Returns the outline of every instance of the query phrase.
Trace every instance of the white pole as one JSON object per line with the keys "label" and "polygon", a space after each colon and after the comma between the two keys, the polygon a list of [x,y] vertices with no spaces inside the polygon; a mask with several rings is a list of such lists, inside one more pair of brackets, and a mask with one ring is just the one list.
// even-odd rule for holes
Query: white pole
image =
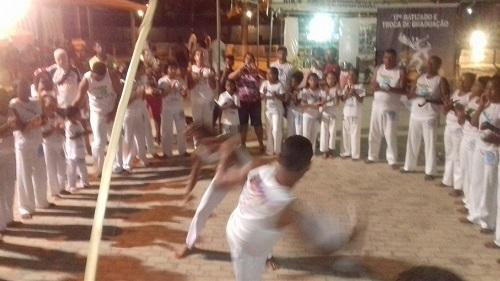
{"label": "white pole", "polygon": [[125,83],[118,106],[106,155],[104,162],[98,196],[89,246],[89,252],[87,258],[84,281],[96,281],[96,275],[99,252],[99,245],[101,240],[103,224],[106,208],[112,171],[112,165],[118,149],[118,145],[120,136],[123,126],[125,112],[130,98],[141,54],[153,22],[153,18],[157,5],[158,0],[150,0],[149,5],[144,18],[131,60],[130,66],[127,73]]}
{"label": "white pole", "polygon": [[[220,0],[216,0],[216,17],[217,17],[216,21],[217,27],[216,26],[217,40],[217,61],[216,78],[217,76],[216,85],[217,94],[218,96],[221,91],[220,78],[221,59],[220,58],[222,39],[221,41],[221,28],[220,7]],[[224,87],[224,85],[221,86]]]}
{"label": "white pole", "polygon": [[261,2],[257,1],[257,15],[256,19],[257,29],[257,51],[256,56],[257,64],[257,68],[259,68],[259,60],[260,42],[260,3]]}
{"label": "white pole", "polygon": [[271,15],[270,22],[270,30],[269,43],[269,47],[267,60],[268,68],[270,65],[270,63],[272,55],[272,50],[273,28],[274,16],[274,12],[272,9],[270,15]]}

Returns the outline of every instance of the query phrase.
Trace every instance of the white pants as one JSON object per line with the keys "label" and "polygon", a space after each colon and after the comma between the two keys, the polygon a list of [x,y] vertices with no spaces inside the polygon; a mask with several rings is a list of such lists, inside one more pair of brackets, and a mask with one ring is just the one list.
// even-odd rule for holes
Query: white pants
{"label": "white pants", "polygon": [[[162,110],[161,119],[161,127],[162,145],[164,154],[168,156],[172,156],[173,154],[174,124],[177,132],[177,146],[179,155],[186,153],[186,137],[185,139],[186,122],[184,112],[182,106],[176,106],[172,107],[167,107]],[[194,113],[194,107],[193,110]]]}
{"label": "white pants", "polygon": [[44,140],[43,144],[46,167],[47,177],[47,182],[49,189],[51,195],[54,196],[60,193],[64,189],[66,182],[66,164],[65,153],[63,149],[64,143],[64,139],[62,138],[59,140],[61,141],[49,139]]}
{"label": "white pants", "polygon": [[305,138],[309,139],[312,144],[313,150],[316,151],[316,143],[318,132],[319,122],[317,117],[309,114],[303,114],[302,117],[302,136],[307,137]]}
{"label": "white pants", "polygon": [[[497,182],[497,189],[496,204],[497,209],[496,216],[496,225],[495,238],[494,242],[499,248],[500,246],[500,188]],[[499,171],[496,172],[499,173]],[[500,165],[499,168],[500,170]]]}
{"label": "white pants", "polygon": [[149,114],[147,107],[146,102],[144,102],[142,107],[141,108],[142,119],[143,125],[145,130],[144,131],[145,141],[147,149],[147,153],[154,154],[154,140],[152,132],[151,124]]}
{"label": "white pants", "polygon": [[15,154],[12,152],[8,153],[0,154],[0,174],[2,178],[0,182],[0,231],[5,230],[7,224],[13,221],[13,207],[15,190],[16,172],[16,163]]}
{"label": "white pants", "polygon": [[273,111],[266,110],[265,117],[266,115],[266,132],[267,142],[266,146],[268,155],[278,154],[281,152],[281,148],[283,136],[283,111],[279,110],[271,110]]}
{"label": "white pants", "polygon": [[473,207],[471,204],[471,191],[473,188],[471,184],[471,180],[473,171],[473,167],[472,162],[476,144],[476,140],[477,136],[464,134],[464,135],[460,144],[459,154],[460,164],[460,173],[462,176],[462,180],[456,184],[459,184],[458,189],[463,190],[464,194],[463,202],[465,203],[465,207],[470,211]]}
{"label": "white pants", "polygon": [[16,158],[16,177],[18,190],[19,208],[20,215],[26,214],[30,214],[34,212],[36,208],[44,208],[48,207],[47,192],[47,182],[44,156],[42,144],[30,144],[15,148]]}
{"label": "white pants", "polygon": [[354,116],[350,117],[346,115],[343,120],[343,129],[342,133],[343,141],[343,155],[349,156],[353,159],[359,159],[360,157],[361,128],[361,124],[362,116],[360,113],[359,116]]}
{"label": "white pants", "polygon": [[301,135],[302,133],[302,113],[299,111],[294,107],[289,107],[287,113],[287,136],[289,137],[295,135]]}
{"label": "white pants", "polygon": [[382,138],[385,138],[387,144],[386,155],[386,159],[390,166],[397,163],[397,137],[398,115],[397,111],[390,111],[382,109],[374,105],[372,109],[369,134],[368,139],[369,144],[368,155],[368,159],[372,161],[376,161],[379,159],[379,155]]}
{"label": "white pants", "polygon": [[196,98],[191,100],[193,122],[211,130],[213,126],[213,121],[214,103],[212,100],[208,100],[200,98]]}
{"label": "white pants", "polygon": [[471,201],[470,204],[473,208],[469,209],[469,214],[468,219],[472,222],[478,224],[481,228],[494,229],[496,221],[497,209],[496,203],[497,195],[498,173],[498,149],[487,149],[478,144],[473,154],[472,169],[473,169],[470,189],[469,192]]}
{"label": "white pants", "polygon": [[81,158],[83,159],[67,159],[67,170],[68,184],[68,188],[76,188],[77,186],[77,176],[81,177],[80,178],[80,186],[77,187],[83,187],[89,184],[88,181],[88,174],[85,159]]}
{"label": "white pants", "polygon": [[266,265],[266,261],[269,255],[265,254],[261,255],[251,255],[245,252],[241,247],[235,240],[226,228],[226,235],[230,250],[231,258],[233,269],[235,276],[235,281],[258,281],[262,280],[262,276],[265,270]]}
{"label": "white pants", "polygon": [[136,156],[145,163],[147,162],[146,153],[146,140],[145,135],[144,124],[141,114],[132,113],[125,115],[124,123],[124,127],[123,148],[123,168],[127,170],[131,169]]}
{"label": "white pants", "polygon": [[320,137],[320,152],[327,152],[330,150],[335,150],[336,142],[336,118],[334,113],[322,112],[321,114]]}
{"label": "white pants", "polygon": [[214,210],[221,202],[227,194],[230,189],[224,188],[217,188],[214,183],[214,179],[212,181],[203,195],[198,206],[194,216],[190,224],[186,239],[186,244],[189,249],[193,247],[197,240],[210,215],[211,215]]}
{"label": "white pants", "polygon": [[434,175],[436,172],[436,149],[437,119],[420,120],[410,117],[409,127],[406,156],[405,159],[404,170],[409,171],[413,171],[417,168],[417,163],[422,137],[424,141],[425,157],[425,174],[430,175]]}
{"label": "white pants", "polygon": [[461,127],[457,126],[450,126],[446,125],[444,133],[445,159],[445,163],[444,172],[443,176],[442,183],[448,186],[453,186],[455,190],[462,190],[462,182],[463,178],[462,174],[460,158],[460,146],[463,135],[463,131]]}
{"label": "white pants", "polygon": [[[108,137],[111,133],[112,127],[112,123],[107,121],[106,115],[101,114],[90,111],[90,125],[92,130],[93,136],[92,151],[92,155],[94,162],[95,167],[97,171],[101,172],[103,167],[106,148],[108,140]],[[118,151],[115,157],[114,166],[117,167],[122,167],[122,139],[120,139],[118,147]]]}

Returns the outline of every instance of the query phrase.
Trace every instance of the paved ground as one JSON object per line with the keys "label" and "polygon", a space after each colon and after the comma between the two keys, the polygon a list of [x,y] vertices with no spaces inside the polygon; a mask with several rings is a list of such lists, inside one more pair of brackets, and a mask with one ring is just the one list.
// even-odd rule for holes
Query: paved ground
{"label": "paved ground", "polygon": [[[312,209],[325,214],[344,211],[347,205],[357,205],[364,228],[352,245],[330,257],[320,257],[306,249],[294,230],[289,230],[274,250],[282,269],[266,272],[264,280],[392,280],[397,273],[413,265],[430,264],[452,269],[471,281],[499,281],[500,265],[496,261],[500,256],[500,251],[487,249],[482,245],[493,236],[481,234],[474,227],[458,223],[457,201],[448,195],[448,190],[436,187],[434,183],[424,182],[422,174],[401,175],[383,164],[368,165],[348,160],[324,160],[317,157],[310,172],[296,188],[296,192]],[[188,225],[197,203],[209,180],[212,170],[206,169],[196,189],[196,200],[185,206],[181,205],[182,192],[189,169],[189,160],[173,159],[166,162],[153,162],[153,167],[137,169],[133,176],[125,178],[114,177],[107,212],[99,266],[98,280],[170,280],[174,281],[233,280],[225,236],[225,224],[238,196],[238,191],[230,194],[209,221],[199,247],[203,250],[182,260],[173,259],[173,252],[182,246]],[[37,213],[33,220],[9,229],[0,244],[0,280],[82,280],[97,191],[97,185],[59,200],[55,208]],[[400,146],[404,147],[404,135]]]}

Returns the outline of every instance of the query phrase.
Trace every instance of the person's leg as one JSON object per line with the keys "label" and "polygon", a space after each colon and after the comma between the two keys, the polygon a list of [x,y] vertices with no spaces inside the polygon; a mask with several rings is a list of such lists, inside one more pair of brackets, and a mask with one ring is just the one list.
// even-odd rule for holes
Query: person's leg
{"label": "person's leg", "polygon": [[186,122],[184,112],[182,108],[181,107],[175,115],[174,114],[174,119],[177,132],[177,145],[178,151],[181,156],[187,153],[185,133],[186,129]]}
{"label": "person's leg", "polygon": [[274,143],[274,153],[278,155],[281,153],[281,148],[283,136],[283,116],[282,118],[283,113],[280,111],[276,112],[272,115],[272,128],[273,132],[272,132]]}
{"label": "person's leg", "polygon": [[100,116],[96,113],[90,112],[90,120],[93,137],[92,150],[92,156],[94,160],[94,164],[97,174],[101,173],[103,166],[105,149],[107,142],[107,126],[104,118]]}
{"label": "person's leg", "polygon": [[5,176],[2,177],[3,184],[4,188],[2,192],[1,196],[4,202],[4,208],[2,212],[4,217],[5,223],[8,224],[14,220],[14,200],[16,185],[16,161],[14,153],[7,153],[2,160],[2,164],[0,169]]}
{"label": "person's leg", "polygon": [[443,172],[442,184],[446,185],[447,186],[454,186],[453,179],[454,169],[453,171],[454,166],[453,151],[453,133],[454,129],[449,126],[446,126],[444,132],[444,139],[445,157],[444,174]]}
{"label": "person's leg", "polygon": [[186,184],[185,195],[188,195],[194,188],[198,180],[199,173],[201,169],[202,165],[202,163],[200,159],[195,155],[197,154],[193,154],[193,161],[191,170],[187,185]]}
{"label": "person's leg", "polygon": [[343,150],[341,154],[342,157],[351,157],[351,149],[350,130],[350,126],[351,126],[349,117],[345,117],[343,118],[342,129],[342,144]]}
{"label": "person's leg", "polygon": [[295,117],[295,130],[296,130],[295,134],[298,135],[302,135],[303,131],[302,124],[303,126],[303,116],[302,112],[298,111],[294,111]]}
{"label": "person's leg", "polygon": [[273,155],[274,151],[274,142],[275,140],[273,134],[273,127],[272,129],[273,123],[272,118],[272,114],[270,111],[266,110],[265,114],[266,120],[266,125],[265,123],[266,129],[266,153],[269,155]]}
{"label": "person's leg", "polygon": [[136,149],[134,148],[135,144],[135,137],[134,135],[135,125],[133,121],[133,116],[126,114],[124,121],[123,130],[124,134],[123,139],[123,149],[124,159],[123,168],[126,170],[131,170],[133,165],[133,161],[135,160],[136,152],[135,154]]}
{"label": "person's leg", "polygon": [[435,175],[437,167],[436,151],[437,127],[437,119],[425,120],[422,129],[424,142],[425,156],[425,175]]}
{"label": "person's leg", "polygon": [[15,148],[16,170],[17,192],[19,204],[19,213],[23,216],[28,215],[32,215],[35,210],[35,197],[33,188],[32,173],[31,160],[36,150],[25,147],[21,148]]}
{"label": "person's leg", "polygon": [[64,143],[65,142],[61,143],[61,146],[57,152],[57,158],[56,162],[57,168],[57,173],[59,185],[60,189],[59,188],[59,193],[65,189],[67,179],[66,172],[66,162],[65,153],[63,149]]}
{"label": "person's leg", "polygon": [[329,140],[331,136],[329,135],[330,133],[329,126],[330,128],[330,121],[329,117],[326,112],[323,112],[321,116],[320,131],[320,152],[324,153],[328,153],[329,149]]}
{"label": "person's leg", "polygon": [[461,172],[460,150],[460,147],[461,141],[463,137],[462,129],[458,128],[455,132],[455,138],[453,138],[453,144],[452,142],[453,152],[453,185],[455,190],[462,190],[463,186],[463,175]]}
{"label": "person's leg", "polygon": [[330,116],[328,130],[329,131],[328,134],[329,135],[328,142],[328,149],[334,151],[336,148],[336,120],[335,116]]}
{"label": "person's leg", "polygon": [[[161,133],[162,137],[162,142],[161,140],[164,155],[168,157],[172,157],[173,155],[173,137],[174,139],[173,128],[174,114],[172,111],[172,109],[167,107],[163,110],[162,115],[162,129]],[[196,117],[199,118],[201,117]]]}
{"label": "person's leg", "polygon": [[260,255],[256,256],[245,253],[244,249],[240,246],[230,234],[227,234],[227,239],[230,250],[231,260],[236,281],[258,281],[262,280],[262,276],[265,270],[266,262],[268,255]]}
{"label": "person's leg", "polygon": [[251,124],[254,128],[258,143],[259,143],[260,152],[262,153],[265,151],[265,147],[263,141],[263,137],[264,133],[262,125],[262,121],[261,117],[262,111],[261,112],[262,107],[260,101],[251,104],[249,109],[250,117]]}
{"label": "person's leg", "polygon": [[67,159],[67,171],[68,185],[67,187],[69,192],[72,189],[76,188],[76,182],[77,178],[76,171],[76,160],[74,159]]}
{"label": "person's leg", "polygon": [[287,109],[287,135],[288,137],[292,136],[296,134],[295,120],[296,118],[294,110],[293,111],[290,107],[288,108]]}
{"label": "person's leg", "polygon": [[417,120],[410,118],[409,125],[408,137],[406,154],[404,168],[402,168],[406,171],[413,171],[416,169],[420,146],[422,135],[422,131],[423,121]]}
{"label": "person's leg", "polygon": [[496,229],[495,233],[494,242],[497,247],[500,247],[500,189],[498,183],[497,185],[497,191],[496,202],[497,206],[496,221]]}
{"label": "person's leg", "polygon": [[360,152],[361,130],[361,124],[362,116],[360,115],[356,117],[352,117],[350,130],[351,150],[352,160],[360,159]]}
{"label": "person's leg", "polygon": [[46,142],[44,142],[43,147],[46,166],[47,176],[47,183],[49,187],[50,196],[57,196],[60,191],[59,181],[58,176],[57,149]]}
{"label": "person's leg", "polygon": [[498,179],[498,150],[483,150],[484,171],[485,175],[483,185],[479,187],[479,203],[477,206],[479,226],[483,229],[492,230],[495,228],[497,209],[496,203]]}
{"label": "person's leg", "polygon": [[31,160],[30,163],[32,166],[32,177],[36,208],[46,208],[50,205],[47,199],[47,175],[45,163],[45,159],[43,153],[43,148],[41,144],[40,144],[36,154]]}
{"label": "person's leg", "polygon": [[485,161],[485,156],[483,151],[475,144],[475,148],[472,154],[471,177],[469,188],[469,196],[470,200],[468,200],[469,214],[467,218],[470,222],[478,224],[479,222],[479,207],[483,192],[482,191],[485,185],[487,175]]}
{"label": "person's leg", "polygon": [[161,118],[154,118],[154,123],[156,131],[156,135],[155,138],[158,145],[162,144],[161,143]]}
{"label": "person's leg", "polygon": [[81,185],[84,189],[85,188],[89,186],[88,176],[88,173],[85,161],[85,159],[75,159],[74,161],[75,167],[78,171],[79,176],[80,176]]}
{"label": "person's leg", "polygon": [[383,134],[385,138],[387,144],[386,155],[386,159],[389,165],[396,165],[397,161],[398,153],[397,139],[398,119],[398,113],[395,111],[388,111],[383,114],[382,122]]}
{"label": "person's leg", "polygon": [[143,128],[144,123],[140,115],[139,115],[134,118],[134,124],[135,124],[133,132],[134,137],[134,141],[137,152],[137,154],[138,158],[142,161],[144,165],[147,165],[147,159],[146,155],[147,153],[146,146],[147,148],[146,141],[145,131]]}
{"label": "person's leg", "polygon": [[378,161],[383,133],[382,122],[382,112],[373,106],[371,114],[368,141],[369,146],[368,151],[368,161]]}

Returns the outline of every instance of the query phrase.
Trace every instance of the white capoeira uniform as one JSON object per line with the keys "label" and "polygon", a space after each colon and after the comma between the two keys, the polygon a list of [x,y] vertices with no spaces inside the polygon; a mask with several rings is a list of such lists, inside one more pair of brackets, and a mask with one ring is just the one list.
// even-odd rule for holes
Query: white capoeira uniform
{"label": "white capoeira uniform", "polygon": [[397,163],[397,132],[399,111],[401,106],[400,95],[388,92],[388,86],[394,87],[398,87],[402,78],[400,68],[387,69],[383,64],[376,70],[376,80],[382,89],[375,91],[372,108],[368,141],[369,143],[368,156],[368,160],[375,161],[379,160],[379,155],[382,139],[384,137],[387,144],[386,155],[386,159],[389,165],[393,165]]}
{"label": "white capoeira uniform", "polygon": [[13,207],[15,190],[16,174],[16,167],[14,147],[14,140],[12,136],[7,136],[0,139],[0,175],[2,175],[2,179],[0,182],[0,232],[6,229],[7,224],[13,221]]}
{"label": "white capoeira uniform", "polygon": [[[304,108],[302,116],[302,135],[310,140],[313,146],[314,151],[316,151],[316,143],[319,127],[319,121],[320,115],[319,108]],[[321,99],[321,96],[325,95],[321,89],[314,91],[310,89],[303,89],[299,95],[299,100],[302,102],[300,103],[309,105],[319,103]]]}
{"label": "white capoeira uniform", "polygon": [[[69,120],[66,120],[65,125],[65,134],[66,136],[65,145],[67,165],[68,190],[71,188],[83,188],[89,186],[87,168],[85,160],[85,154],[86,152],[84,140],[84,135],[73,139],[72,137],[85,132],[85,130],[82,125],[79,121],[74,122],[74,123]],[[77,185],[77,176],[81,177],[80,178],[80,185]]]}
{"label": "white capoeira uniform", "polygon": [[[290,91],[291,78],[294,71],[293,65],[288,62],[283,63],[279,63],[279,61],[276,61],[270,65],[278,69],[278,78],[287,93]],[[296,115],[295,117],[296,110],[294,105],[288,105],[286,109],[287,125],[287,136],[297,135],[296,126]]]}
{"label": "white capoeira uniform", "polygon": [[[161,127],[162,145],[164,154],[170,157],[173,156],[174,123],[177,133],[177,146],[179,155],[185,154],[187,150],[186,145],[185,130],[186,132],[186,123],[183,104],[183,98],[181,94],[183,83],[181,80],[175,79],[170,79],[167,75],[159,79],[158,84],[160,89],[168,91],[168,94],[162,98]],[[213,115],[213,100],[209,102],[212,103],[212,117]],[[193,116],[195,111],[194,104],[193,105]],[[202,99],[201,97],[197,97],[198,99]],[[211,116],[209,120],[213,120]]]}
{"label": "white capoeira uniform", "polygon": [[146,141],[144,123],[141,108],[143,101],[141,98],[137,97],[128,105],[125,115],[123,133],[124,133],[123,142],[123,168],[126,170],[131,170],[136,156],[145,164],[147,164],[146,152]]}
{"label": "white capoeira uniform", "polygon": [[337,103],[337,99],[340,95],[340,90],[338,87],[334,87],[322,92],[321,100],[325,103],[321,110],[320,137],[320,151],[325,153],[331,150],[335,150],[336,144],[336,121]]}
{"label": "white capoeira uniform", "polygon": [[[47,183],[45,162],[42,141],[41,128],[28,128],[22,131],[17,130],[13,132],[15,143],[16,165],[16,178],[18,190],[19,208],[20,215],[32,214],[36,208],[44,208],[48,207],[49,203],[47,199]],[[9,108],[17,113],[18,118],[25,123],[41,116],[41,108],[39,100],[31,100],[25,102],[15,98],[9,103]]]}
{"label": "white capoeira uniform", "polygon": [[228,221],[226,229],[227,240],[229,245],[234,273],[237,281],[257,281],[262,280],[262,275],[265,269],[266,260],[271,252],[273,247],[278,241],[282,234],[281,230],[276,227],[278,221],[283,210],[293,202],[295,198],[290,192],[290,188],[279,184],[275,179],[276,167],[272,165],[266,165],[255,169],[250,172],[239,199],[239,203],[232,213]]}
{"label": "white capoeira uniform", "polygon": [[209,77],[213,74],[211,69],[206,67],[199,67],[193,64],[192,69],[192,73],[198,74],[199,78],[194,87],[190,91],[190,95],[191,99],[192,111],[193,122],[200,125],[204,126],[206,128],[211,129],[213,126],[213,122],[214,100],[215,95],[214,90],[210,87],[209,82]]}
{"label": "white capoeira uniform", "polygon": [[[357,98],[353,96],[345,100],[343,111],[343,128],[342,132],[343,140],[343,149],[342,156],[346,157],[350,157],[355,160],[359,159],[360,157],[361,130],[362,122],[362,104],[356,99]],[[352,87],[358,96],[362,97],[366,96],[366,92],[362,84],[357,84]],[[342,95],[347,95],[347,85],[342,92]]]}
{"label": "white capoeira uniform", "polygon": [[[463,128],[458,122],[457,116],[453,110],[452,110],[447,113],[446,120],[446,124],[444,134],[445,156],[445,164],[442,182],[444,185],[453,186],[455,190],[462,190],[462,184],[463,176],[461,168],[460,153],[460,147],[463,135]],[[471,94],[470,92],[460,95],[460,90],[456,90],[451,98],[454,103],[465,107]]]}
{"label": "white capoeira uniform", "polygon": [[[91,75],[90,71],[84,74],[83,79],[87,79],[89,87],[87,92],[89,100],[90,118],[90,123],[93,135],[92,154],[96,171],[102,171],[104,161],[105,151],[109,135],[112,129],[112,122],[107,120],[107,116],[113,109],[117,98],[113,88],[111,79],[108,72],[101,81],[94,80]],[[122,168],[122,149],[121,140],[120,140],[118,152],[115,159],[115,167]]]}
{"label": "white capoeira uniform", "polygon": [[42,133],[52,131],[52,133],[48,136],[43,138],[43,144],[46,167],[48,184],[49,190],[52,196],[55,196],[65,189],[66,181],[66,161],[64,147],[64,136],[61,131],[64,121],[61,117],[55,115],[52,117],[48,117],[46,123],[42,128]]}
{"label": "white capoeira uniform", "polygon": [[[496,222],[495,233],[494,242],[496,246],[500,247],[500,188],[498,184],[500,183],[500,181],[498,181],[497,184],[497,188],[496,193],[497,191],[496,202],[496,211],[497,209],[496,216]],[[498,152],[497,152],[500,156],[500,151]],[[497,168],[500,169],[500,166]],[[499,161],[499,166],[500,164],[500,162]],[[499,173],[499,171],[496,172]]]}
{"label": "white capoeira uniform", "polygon": [[217,103],[221,108],[229,104],[234,106],[238,108],[231,107],[222,109],[221,119],[221,123],[223,126],[223,134],[235,135],[239,134],[239,127],[240,123],[239,118],[238,109],[241,105],[240,102],[239,97],[236,93],[232,95],[226,91],[222,93],[218,97]]}
{"label": "white capoeira uniform", "polygon": [[140,110],[142,121],[142,126],[144,126],[145,131],[144,133],[146,146],[147,148],[147,152],[152,155],[155,153],[154,139],[153,136],[152,132],[150,115],[148,109],[147,101],[145,99],[141,99],[141,103],[139,108]]}
{"label": "white capoeira uniform", "polygon": [[[488,130],[480,130],[480,136],[476,143],[476,147],[473,154],[472,167],[472,177],[469,192],[471,201],[470,203],[473,208],[469,209],[469,214],[468,219],[472,222],[477,224],[484,229],[494,229],[496,224],[497,206],[498,170],[499,158],[498,147],[482,140],[482,138],[491,132]],[[496,127],[500,127],[500,103],[491,103],[481,114],[479,120],[479,125],[485,122],[489,122]]]}
{"label": "white capoeira uniform", "polygon": [[[480,136],[478,128],[474,127],[467,119],[463,126],[463,137],[460,146],[459,154],[460,168],[460,172],[462,176],[462,180],[457,182],[458,187],[456,188],[463,190],[464,195],[463,200],[466,208],[470,211],[474,209],[473,202],[471,199],[473,192],[475,189],[471,183],[472,179],[473,167],[472,161],[477,142]],[[478,97],[474,97],[469,99],[465,107],[466,112],[474,112],[478,107]]]}
{"label": "white capoeira uniform", "polygon": [[283,97],[285,96],[285,89],[279,81],[273,84],[266,80],[261,85],[260,89],[260,93],[265,96],[265,101],[266,109],[265,113],[266,119],[266,124],[267,142],[266,146],[268,155],[280,154],[281,148],[283,136],[283,121],[284,109],[283,102],[277,97],[273,97],[273,95]]}
{"label": "white capoeira uniform", "polygon": [[58,107],[65,109],[73,105],[76,99],[78,94],[78,89],[80,80],[80,76],[75,68],[70,68],[67,72],[61,67],[54,65],[53,68],[55,68],[52,77],[53,82],[56,89],[56,95]]}
{"label": "white capoeira uniform", "polygon": [[427,74],[423,74],[417,79],[416,90],[417,97],[412,100],[407,146],[404,168],[405,171],[414,171],[416,168],[422,137],[424,141],[425,157],[425,175],[435,175],[437,166],[436,159],[436,147],[437,127],[439,112],[441,106],[429,103],[419,106],[425,103],[425,99],[440,100],[442,95],[440,88],[442,77],[438,75],[431,77],[427,77]]}

